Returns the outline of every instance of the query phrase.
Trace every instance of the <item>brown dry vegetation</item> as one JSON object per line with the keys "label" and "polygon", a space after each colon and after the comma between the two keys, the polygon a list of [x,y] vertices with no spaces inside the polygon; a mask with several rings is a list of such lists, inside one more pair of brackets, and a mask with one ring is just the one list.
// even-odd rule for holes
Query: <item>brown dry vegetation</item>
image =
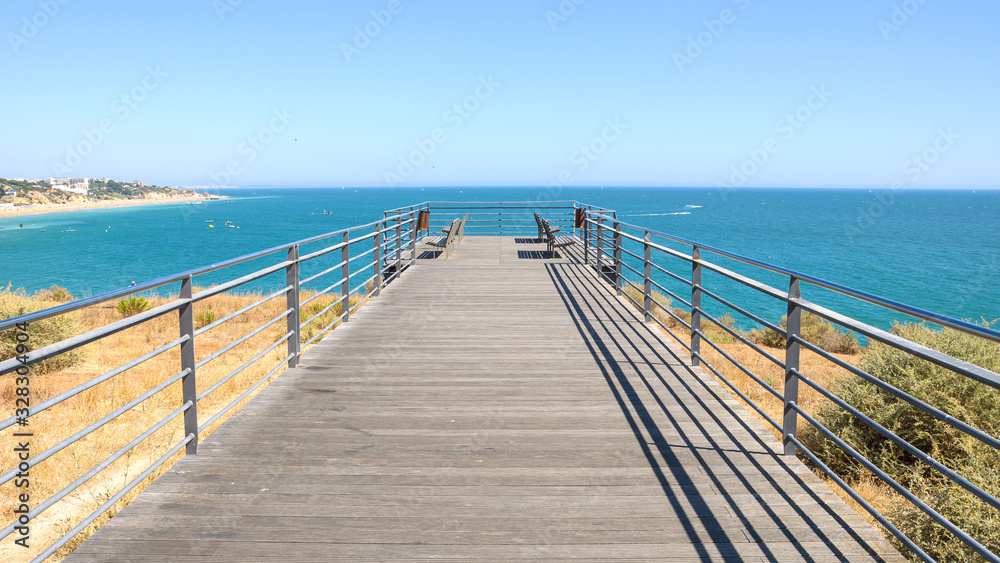
{"label": "brown dry vegetation", "polygon": [[[31,521],[31,550],[13,545],[14,535],[8,536],[0,545],[0,561],[28,561],[98,508],[183,438],[183,416],[178,416],[128,453]],[[181,406],[181,385],[177,382],[30,470],[31,508],[39,505]],[[175,348],[89,389],[29,419],[31,455],[37,455],[180,372],[179,350]],[[30,386],[32,404],[37,404],[92,379],[178,338],[179,331],[176,311],[80,348],[76,359],[70,367],[58,366],[47,373],[40,367],[32,367]],[[195,338],[196,357],[199,361],[287,310],[284,298],[277,297]],[[198,403],[198,417],[201,424],[257,382],[287,357],[287,345],[281,344]],[[196,371],[199,394],[286,334],[286,323],[283,319]],[[0,319],[16,315],[29,299],[28,311],[56,306],[65,295],[52,289],[30,296],[0,289]],[[202,319],[223,317],[264,297],[258,294],[220,294],[195,304],[195,315]],[[65,315],[74,335],[122,319],[114,303],[105,303]],[[55,561],[65,556],[180,457],[180,452],[57,553]],[[0,377],[0,420],[14,414],[14,373]],[[25,491],[15,488],[13,480],[0,487],[0,512],[11,521],[16,495]],[[339,303],[302,331],[303,343],[341,314]],[[324,295],[303,308],[301,316],[303,322],[336,300],[335,296]],[[0,466],[5,472],[17,465],[12,446],[0,449]],[[13,433],[26,430],[15,426],[4,431],[5,444],[15,444]],[[203,439],[238,409],[233,409],[200,435]],[[168,299],[149,296],[151,308],[167,303]],[[352,295],[352,307],[361,298]]]}

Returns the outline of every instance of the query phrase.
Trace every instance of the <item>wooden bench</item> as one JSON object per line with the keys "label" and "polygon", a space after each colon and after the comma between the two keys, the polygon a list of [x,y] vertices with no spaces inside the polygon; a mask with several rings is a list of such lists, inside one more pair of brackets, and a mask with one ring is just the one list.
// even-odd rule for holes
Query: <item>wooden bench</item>
{"label": "wooden bench", "polygon": [[543,230],[545,242],[547,243],[547,251],[555,255],[556,250],[576,243],[576,239],[570,236],[560,236],[558,237],[553,233],[558,232],[558,227],[554,232],[551,228],[547,220],[540,218],[540,222]]}
{"label": "wooden bench", "polygon": [[[542,225],[542,220],[536,211],[534,217],[536,221],[538,232],[538,237],[539,242],[545,242],[545,232]],[[553,227],[549,226],[552,233],[556,233],[560,231],[560,227]]]}
{"label": "wooden bench", "polygon": [[456,237],[459,231],[462,220],[457,218],[452,221],[451,225],[447,230],[447,235],[439,239],[430,241],[427,244],[433,247],[443,248],[445,253],[445,258],[449,257],[453,249]]}
{"label": "wooden bench", "polygon": [[[457,238],[457,242],[461,242],[464,238],[464,229],[466,221],[468,217],[468,213],[462,217],[461,222],[458,229]],[[441,229],[441,233],[448,233],[451,227]]]}

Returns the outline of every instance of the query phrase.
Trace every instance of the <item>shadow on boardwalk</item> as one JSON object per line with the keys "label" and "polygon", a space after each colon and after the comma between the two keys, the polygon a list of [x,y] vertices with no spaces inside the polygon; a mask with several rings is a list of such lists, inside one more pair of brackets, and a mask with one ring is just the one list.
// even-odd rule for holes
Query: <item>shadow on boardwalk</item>
{"label": "shadow on boardwalk", "polygon": [[[749,495],[758,501],[747,508],[726,495],[729,512],[741,520],[747,538],[760,544],[765,559],[784,559],[789,553],[775,553],[766,543],[781,535],[804,561],[815,560],[801,543],[804,529],[830,549],[830,554],[847,556],[837,548],[844,534],[866,550],[866,555],[877,561],[886,560],[813,490],[815,483],[807,483],[777,456],[773,436],[761,432],[757,422],[748,422],[745,411],[716,395],[720,388],[678,365],[690,361],[669,347],[665,358],[658,342],[663,338],[649,325],[636,325],[631,311],[622,311],[622,303],[611,296],[607,286],[595,276],[575,266],[552,264],[546,267],[570,314],[584,338],[662,488],[677,513],[700,557],[707,560],[712,558],[698,532],[704,530],[714,544],[735,542],[716,518],[712,507],[702,501],[686,506],[677,499],[684,493],[671,483],[708,479],[715,489],[731,495]],[[826,530],[796,501],[801,495],[793,495],[772,476],[776,466],[784,476],[793,481],[838,527]],[[801,529],[788,529],[781,515],[765,500],[776,493],[804,525]],[[680,440],[666,438],[651,410],[664,414]],[[739,438],[730,428],[735,421],[744,432]],[[764,466],[758,458],[772,456],[775,463]],[[707,400],[696,391],[709,391],[713,396]],[[705,452],[734,454],[708,457]],[[723,429],[722,438],[709,429]],[[757,484],[749,475],[764,477]],[[698,468],[694,475],[687,474],[691,467]],[[838,533],[834,537],[827,534],[835,529]],[[709,446],[698,444],[702,438]]]}

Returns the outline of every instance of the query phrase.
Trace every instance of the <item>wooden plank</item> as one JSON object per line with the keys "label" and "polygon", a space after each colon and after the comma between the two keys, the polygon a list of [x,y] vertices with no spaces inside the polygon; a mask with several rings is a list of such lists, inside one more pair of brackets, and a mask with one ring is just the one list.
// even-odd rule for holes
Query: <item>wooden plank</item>
{"label": "wooden plank", "polygon": [[544,245],[468,235],[447,259],[422,259],[317,346],[200,444],[200,454],[183,459],[66,559],[70,561],[228,561],[408,559],[494,560],[611,559],[691,561],[903,561],[897,552],[796,459],[780,456],[780,445],[702,370],[693,368],[579,259],[579,249],[565,249],[562,259],[544,259]]}

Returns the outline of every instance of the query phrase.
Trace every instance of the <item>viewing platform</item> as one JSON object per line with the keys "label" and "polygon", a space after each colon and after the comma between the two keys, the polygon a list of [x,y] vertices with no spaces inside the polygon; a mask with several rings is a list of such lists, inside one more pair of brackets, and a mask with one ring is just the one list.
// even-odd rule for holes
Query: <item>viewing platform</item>
{"label": "viewing platform", "polygon": [[[4,461],[0,499],[14,514],[0,534],[0,560],[10,554],[37,563],[65,555],[70,562],[404,560],[904,561],[900,546],[925,562],[960,549],[969,557],[1000,563],[999,550],[987,533],[959,517],[910,478],[918,474],[943,495],[965,495],[971,514],[994,515],[1000,506],[994,487],[901,430],[878,422],[887,413],[942,430],[940,440],[964,440],[985,452],[1000,451],[1000,439],[949,402],[915,396],[889,372],[866,365],[864,353],[879,347],[899,355],[893,366],[918,362],[986,395],[1000,388],[1000,374],[888,328],[895,319],[916,319],[982,346],[1000,344],[1000,331],[625,221],[611,210],[576,202],[425,202],[383,212],[382,218],[0,321],[0,333],[18,343],[17,356],[0,359],[0,378],[25,405],[0,423],[12,436],[41,431]],[[830,333],[865,345],[860,354],[845,355],[810,330],[819,321]],[[865,444],[889,447],[910,461],[905,470],[884,464]],[[864,385],[877,399],[867,405],[841,397],[843,383]],[[45,341],[44,321],[75,328]],[[29,475],[42,490],[23,493],[18,476]],[[60,358],[72,368],[48,372]]]}
{"label": "viewing platform", "polygon": [[551,253],[532,236],[466,236],[447,259],[420,241],[412,265],[364,305],[198,445],[197,455],[185,456],[69,556],[68,562],[348,560],[352,559],[762,561],[904,561],[900,554],[794,455],[783,455],[782,444],[701,367],[692,367],[691,358],[587,264],[582,243]]}

